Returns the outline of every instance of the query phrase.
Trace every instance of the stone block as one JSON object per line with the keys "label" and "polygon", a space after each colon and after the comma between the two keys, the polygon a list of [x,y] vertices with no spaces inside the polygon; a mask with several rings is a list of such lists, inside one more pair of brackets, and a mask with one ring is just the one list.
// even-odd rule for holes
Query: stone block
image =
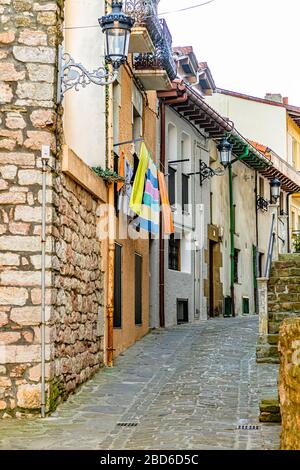
{"label": "stone block", "polygon": [[5,152],[7,153],[0,152],[0,164],[9,164],[23,166],[27,166],[31,167],[35,165],[35,157],[33,153]]}
{"label": "stone block", "polygon": [[[27,307],[17,308],[13,308],[10,315],[10,319],[15,323],[22,326],[35,326],[41,323],[41,306],[29,306]],[[47,323],[50,319],[51,307],[47,306],[45,312],[45,319]]]}
{"label": "stone block", "polygon": [[29,62],[36,63],[54,64],[56,57],[56,52],[54,48],[47,47],[41,46],[37,47],[31,46],[13,46],[13,54],[16,60],[27,63]]}
{"label": "stone block", "polygon": [[16,254],[12,253],[0,253],[0,266],[4,267],[5,266],[19,266],[20,262],[20,256]]}
{"label": "stone block", "polygon": [[[21,334],[17,332],[7,331],[3,332],[0,332],[0,343],[1,345],[6,344],[10,344],[17,343],[21,337]],[[0,387],[1,385],[1,378],[0,380]]]}
{"label": "stone block", "polygon": [[28,29],[24,29],[20,34],[18,41],[19,43],[24,44],[28,46],[47,46],[47,35],[45,32],[41,31],[36,31]]}
{"label": "stone block", "polygon": [[40,237],[36,236],[28,236],[24,237],[20,236],[10,236],[6,235],[0,237],[0,250],[6,251],[21,252],[41,252],[41,242]]}
{"label": "stone block", "polygon": [[49,110],[39,109],[41,110],[36,110],[30,115],[30,119],[34,127],[39,128],[45,128],[53,125],[54,121],[54,116],[53,111]]}
{"label": "stone block", "polygon": [[52,133],[43,131],[28,131],[27,134],[28,138],[25,140],[24,145],[27,148],[33,150],[40,150],[43,144],[44,145],[48,145],[53,149],[54,149],[55,139]]}
{"label": "stone block", "polygon": [[17,403],[18,407],[28,410],[38,409],[41,405],[41,389],[40,385],[25,384],[18,387],[17,396]]}
{"label": "stone block", "polygon": [[51,84],[54,83],[54,67],[50,65],[38,64],[26,64],[27,69],[29,74],[29,79],[33,82],[46,82]]}
{"label": "stone block", "polygon": [[0,104],[4,104],[9,103],[12,101],[13,97],[12,87],[8,84],[3,82],[1,83],[0,81]]}
{"label": "stone block", "polygon": [[45,101],[53,99],[54,90],[52,85],[47,83],[23,82],[18,84],[17,90],[16,92],[17,96],[21,99],[30,99],[38,101],[43,100]]}
{"label": "stone block", "polygon": [[24,193],[10,192],[6,192],[4,193],[0,193],[0,204],[3,205],[10,205],[21,204],[26,202],[26,196]]}
{"label": "stone block", "polygon": [[14,64],[10,62],[3,62],[1,63],[0,64],[0,76],[2,81],[5,82],[13,82],[21,80],[24,80],[25,76],[25,71],[20,71],[19,73],[16,69]]}
{"label": "stone block", "polygon": [[13,165],[6,165],[1,167],[0,168],[1,175],[4,179],[9,180],[14,180],[14,179],[16,176],[17,170],[17,166]]}
{"label": "stone block", "polygon": [[27,289],[23,288],[13,287],[2,287],[1,285],[0,290],[0,305],[12,305],[21,306],[25,305],[29,295]]}
{"label": "stone block", "polygon": [[15,35],[14,31],[5,31],[0,33],[0,43],[3,44],[9,44],[14,42],[15,40]]}

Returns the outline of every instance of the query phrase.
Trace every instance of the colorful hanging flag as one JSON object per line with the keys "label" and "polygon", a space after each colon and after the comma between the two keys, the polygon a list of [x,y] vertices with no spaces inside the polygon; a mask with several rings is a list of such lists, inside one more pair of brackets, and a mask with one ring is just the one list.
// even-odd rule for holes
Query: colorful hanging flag
{"label": "colorful hanging flag", "polygon": [[147,231],[153,235],[159,235],[159,221],[160,217],[159,198],[158,182],[157,173],[157,169],[152,159],[149,159],[149,163],[147,172],[145,190],[143,199],[143,203],[140,214],[140,229]]}
{"label": "colorful hanging flag", "polygon": [[133,186],[130,202],[130,207],[136,214],[140,215],[143,197],[145,182],[145,175],[148,167],[149,161],[149,155],[147,149],[143,141],[141,146],[140,157],[138,168],[134,181]]}
{"label": "colorful hanging flag", "polygon": [[174,227],[172,217],[172,213],[169,201],[168,193],[167,189],[164,175],[162,172],[158,172],[158,179],[159,187],[161,202],[161,206],[163,222],[163,232],[168,235],[173,234],[175,230],[174,231]]}
{"label": "colorful hanging flag", "polygon": [[[119,158],[119,167],[118,172],[120,177],[125,178],[125,157],[124,152],[121,152],[121,154]],[[118,192],[122,189],[124,185],[124,181],[119,181],[117,184],[117,190]]]}

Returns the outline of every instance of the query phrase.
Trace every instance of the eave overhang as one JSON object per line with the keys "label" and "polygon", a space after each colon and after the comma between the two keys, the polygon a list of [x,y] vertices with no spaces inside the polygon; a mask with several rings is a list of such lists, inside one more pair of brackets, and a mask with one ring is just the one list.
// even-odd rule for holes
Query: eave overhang
{"label": "eave overhang", "polygon": [[246,165],[256,170],[261,170],[272,166],[272,162],[250,144],[235,128],[233,122],[228,119],[223,117],[215,110],[196,92],[190,87],[178,80],[173,82],[172,86],[172,90],[165,92],[158,92],[158,98],[163,99],[166,105],[171,106],[180,116],[191,124],[195,128],[199,131],[203,131],[212,139],[218,143],[225,135],[229,139],[233,146],[233,153],[238,158],[244,153],[247,146],[249,150],[249,155],[242,160]]}

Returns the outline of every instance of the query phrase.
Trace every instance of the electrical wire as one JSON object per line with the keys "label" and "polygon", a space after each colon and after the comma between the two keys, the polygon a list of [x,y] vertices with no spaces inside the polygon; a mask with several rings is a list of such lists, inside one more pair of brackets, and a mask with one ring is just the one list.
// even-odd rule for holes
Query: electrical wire
{"label": "electrical wire", "polygon": [[[175,10],[168,11],[160,13],[156,16],[159,16],[157,17],[169,15],[182,12],[187,11],[201,7],[215,2],[217,0],[208,0],[199,4],[186,7]],[[63,30],[82,29],[99,28],[99,24],[95,25],[77,26],[68,27],[64,27]],[[145,17],[145,19],[150,18],[154,15],[150,15]],[[109,6],[112,6],[111,3],[107,2],[105,3]]]}

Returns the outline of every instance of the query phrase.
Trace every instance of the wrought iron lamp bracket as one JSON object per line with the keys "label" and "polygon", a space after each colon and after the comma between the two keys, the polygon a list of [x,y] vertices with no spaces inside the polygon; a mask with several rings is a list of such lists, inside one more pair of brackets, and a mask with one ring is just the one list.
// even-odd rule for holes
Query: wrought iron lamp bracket
{"label": "wrought iron lamp bracket", "polygon": [[97,69],[93,71],[88,71],[81,63],[76,63],[72,57],[67,53],[63,54],[60,47],[58,65],[59,63],[58,78],[57,103],[60,104],[65,93],[74,88],[77,92],[80,88],[84,88],[92,83],[101,86],[111,85],[118,77],[118,69],[114,69],[112,72],[108,72],[105,66],[101,66]]}
{"label": "wrought iron lamp bracket", "polygon": [[215,176],[223,176],[225,173],[225,169],[221,168],[213,169],[208,166],[204,161],[200,160],[199,165],[200,163],[200,171],[195,173],[189,174],[191,175],[195,175],[199,174],[200,176],[200,186],[202,186],[204,181],[211,178]]}
{"label": "wrought iron lamp bracket", "polygon": [[267,200],[260,196],[258,196],[257,199],[257,209],[261,210],[265,212],[269,211],[268,210],[269,205],[271,202]]}

